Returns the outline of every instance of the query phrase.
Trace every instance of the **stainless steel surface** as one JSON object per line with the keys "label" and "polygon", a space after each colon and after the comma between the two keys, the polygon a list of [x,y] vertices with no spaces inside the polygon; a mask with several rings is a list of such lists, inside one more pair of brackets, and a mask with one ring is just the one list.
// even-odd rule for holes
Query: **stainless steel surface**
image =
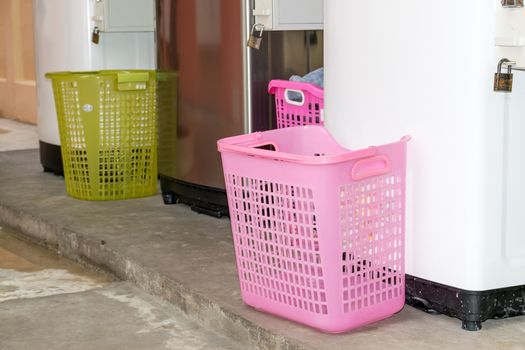
{"label": "stainless steel surface", "polygon": [[[159,69],[178,71],[178,94],[176,132],[171,137],[177,138],[175,150],[167,150],[175,153],[175,165],[159,163],[159,172],[177,179],[206,186],[224,188],[220,157],[216,147],[216,141],[224,136],[244,133],[244,117],[243,52],[245,46],[242,37],[242,19],[241,0],[158,0],[158,27]],[[166,169],[170,174],[165,174]]]}
{"label": "stainless steel surface", "polygon": [[[245,48],[243,51],[243,72],[244,88],[245,96],[252,96],[251,81],[251,77],[249,73],[251,70],[251,56],[250,54],[252,50]],[[252,24],[251,17],[251,10],[253,7],[253,0],[242,1],[242,27],[241,31],[243,36],[243,43],[247,41],[247,38]],[[252,121],[251,108],[251,98],[244,98],[244,133],[248,133],[252,130],[251,119]]]}
{"label": "stainless steel surface", "polygon": [[238,134],[272,128],[275,123],[272,102],[266,90],[270,79],[288,79],[291,74],[304,75],[309,71],[322,66],[322,32],[304,31],[270,32],[264,31],[260,50],[249,49],[246,45],[253,23],[247,1],[239,0],[157,0],[157,27],[158,69],[178,72],[178,86],[176,111],[170,117],[159,115],[159,174],[194,184],[223,189],[224,184],[220,157],[216,147],[216,141],[221,138]]}
{"label": "stainless steel surface", "polygon": [[257,50],[250,50],[251,60],[250,73],[252,91],[251,95],[252,131],[265,130],[269,127],[265,124],[260,124],[267,121],[259,116],[270,115],[270,128],[275,127],[274,104],[267,91],[269,81],[273,79],[282,79],[287,80],[292,75],[303,75],[313,70],[323,66],[323,31],[264,31],[261,49]]}

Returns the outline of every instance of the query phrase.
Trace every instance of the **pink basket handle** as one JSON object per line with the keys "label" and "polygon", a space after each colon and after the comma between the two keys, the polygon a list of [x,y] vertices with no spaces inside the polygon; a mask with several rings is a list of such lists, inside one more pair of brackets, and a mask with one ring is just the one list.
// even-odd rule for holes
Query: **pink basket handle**
{"label": "pink basket handle", "polygon": [[[289,89],[288,88],[284,90],[284,99],[287,104],[298,106],[303,106],[305,103],[305,96],[303,90]],[[301,100],[299,101],[295,101],[290,99],[288,93],[290,92],[295,93],[301,96]]]}
{"label": "pink basket handle", "polygon": [[318,98],[324,98],[324,90],[317,86],[313,84],[302,82],[298,82],[283,80],[271,80],[268,87],[268,92],[271,94],[275,94],[275,90],[278,88],[282,88],[292,90],[296,90],[305,91],[309,93]]}
{"label": "pink basket handle", "polygon": [[[269,142],[265,143],[261,143],[261,133],[255,133],[223,139],[218,141],[218,149],[220,153],[226,151],[269,159],[286,161],[304,164],[329,164],[370,157],[375,155],[377,151],[376,147],[372,146],[367,148],[342,154],[327,156],[308,156],[300,155],[277,151],[272,151],[263,149],[255,148],[264,144],[272,144]],[[230,144],[229,141],[234,138],[237,144]]]}
{"label": "pink basket handle", "polygon": [[[383,155],[379,155],[367,158],[357,161],[353,166],[351,172],[351,176],[354,181],[361,180],[370,177],[381,175],[388,173],[391,169],[391,164],[390,160],[387,156]],[[402,137],[400,141],[406,143],[410,141],[411,137],[407,135]]]}
{"label": "pink basket handle", "polygon": [[390,171],[390,161],[387,157],[383,155],[372,157],[357,161],[352,168],[351,174],[353,180],[358,181],[370,177],[386,174]]}

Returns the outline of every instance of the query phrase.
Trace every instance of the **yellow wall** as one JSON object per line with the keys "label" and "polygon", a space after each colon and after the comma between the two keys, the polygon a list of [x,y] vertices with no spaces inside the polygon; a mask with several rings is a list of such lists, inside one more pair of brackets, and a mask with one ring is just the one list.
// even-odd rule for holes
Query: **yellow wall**
{"label": "yellow wall", "polygon": [[0,0],[0,116],[30,123],[36,123],[36,93],[33,27],[32,0]]}

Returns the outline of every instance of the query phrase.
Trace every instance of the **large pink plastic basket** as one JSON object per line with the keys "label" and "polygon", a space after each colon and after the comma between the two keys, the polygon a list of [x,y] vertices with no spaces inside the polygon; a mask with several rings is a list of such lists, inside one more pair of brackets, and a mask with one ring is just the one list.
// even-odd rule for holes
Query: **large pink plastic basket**
{"label": "large pink plastic basket", "polygon": [[[323,115],[324,107],[324,93],[323,89],[309,83],[288,81],[284,80],[273,80],[269,82],[268,92],[275,95],[275,100],[277,124],[277,128],[282,128],[294,126],[311,125],[324,125]],[[295,94],[299,101],[292,99]]]}
{"label": "large pink plastic basket", "polygon": [[322,126],[303,126],[266,131],[222,139],[217,142],[222,158],[241,293],[244,302],[258,309],[312,326],[325,332],[338,333],[388,317],[403,308],[405,287],[404,272],[405,196],[406,138],[394,143],[352,151],[340,147]]}

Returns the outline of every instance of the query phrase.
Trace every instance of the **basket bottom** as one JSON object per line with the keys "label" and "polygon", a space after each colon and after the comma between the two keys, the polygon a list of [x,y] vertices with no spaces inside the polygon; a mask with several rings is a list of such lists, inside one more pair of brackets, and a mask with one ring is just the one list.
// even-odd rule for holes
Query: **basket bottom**
{"label": "basket bottom", "polygon": [[155,154],[151,152],[151,147],[135,147],[129,150],[117,148],[108,150],[99,150],[96,159],[93,165],[89,161],[94,155],[88,154],[87,150],[82,148],[71,150],[62,146],[62,151],[65,151],[64,160],[64,168],[67,192],[70,196],[78,199],[103,201],[108,200],[116,200],[147,197],[157,194],[158,179]]}
{"label": "basket bottom", "polygon": [[69,196],[78,199],[96,201],[121,200],[126,199],[141,198],[151,196],[157,194],[157,176],[153,179],[137,179],[133,180],[127,179],[123,181],[103,179],[98,183],[94,180],[89,181],[81,177],[78,180],[66,178],[66,190]]}
{"label": "basket bottom", "polygon": [[157,194],[157,190],[151,192],[138,194],[139,195],[126,195],[110,197],[111,196],[88,196],[84,197],[74,194],[76,193],[71,193],[68,191],[67,193],[70,197],[81,200],[92,201],[105,201],[120,200],[133,199],[149,197],[153,196]]}
{"label": "basket bottom", "polygon": [[273,303],[262,304],[259,296],[249,295],[242,295],[244,303],[258,311],[270,314],[304,325],[311,327],[325,333],[336,334],[344,333],[388,318],[402,310],[405,302],[405,296],[403,295],[391,300],[387,303],[379,304],[370,307],[364,308],[358,311],[341,315],[337,317],[329,314],[325,315],[315,314],[296,309],[284,304]]}
{"label": "basket bottom", "polygon": [[229,216],[226,193],[225,190],[186,182],[174,178],[166,175],[160,174],[160,180],[162,195],[165,204],[170,204],[183,203],[189,205],[193,211],[216,217]]}

